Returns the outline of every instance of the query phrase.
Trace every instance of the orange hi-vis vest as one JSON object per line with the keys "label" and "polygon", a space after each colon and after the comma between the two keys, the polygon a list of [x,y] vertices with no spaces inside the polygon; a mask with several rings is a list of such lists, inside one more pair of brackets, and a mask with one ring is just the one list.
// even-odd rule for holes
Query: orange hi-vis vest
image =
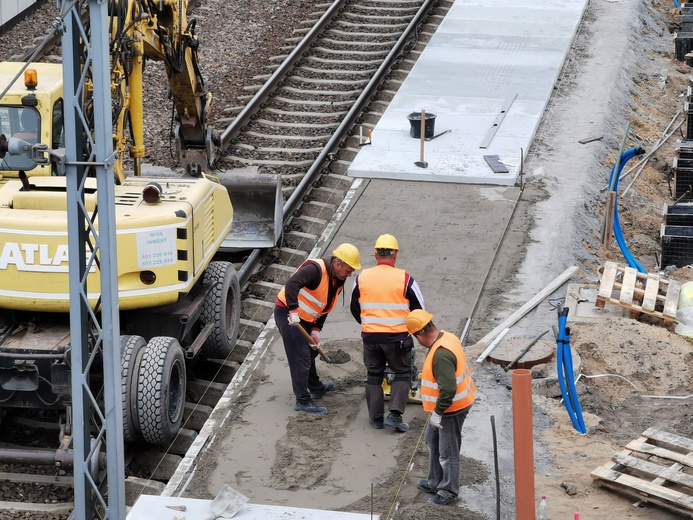
{"label": "orange hi-vis vest", "polygon": [[[325,263],[323,259],[305,260],[298,269],[307,262],[314,262],[320,266],[322,273],[321,281],[318,287],[314,290],[310,290],[304,287],[299,291],[298,298],[298,313],[300,318],[305,321],[311,323],[315,323],[320,316],[327,314],[333,309],[335,305],[342,288],[338,288],[334,298],[329,308],[326,308],[328,299],[330,279]],[[285,286],[278,295],[278,299],[286,305]]]}
{"label": "orange hi-vis vest", "polygon": [[462,345],[456,336],[444,330],[441,336],[431,347],[424,363],[421,384],[422,403],[425,412],[434,412],[439,394],[439,389],[433,373],[433,359],[436,351],[440,348],[448,349],[456,355],[457,363],[455,376],[457,384],[456,393],[452,404],[444,413],[459,411],[471,405],[474,401],[475,387],[471,377]]}
{"label": "orange hi-vis vest", "polygon": [[409,300],[405,297],[407,276],[405,271],[386,264],[382,264],[363,270],[358,279],[360,312],[362,331],[368,333],[407,333],[406,320],[409,313]]}

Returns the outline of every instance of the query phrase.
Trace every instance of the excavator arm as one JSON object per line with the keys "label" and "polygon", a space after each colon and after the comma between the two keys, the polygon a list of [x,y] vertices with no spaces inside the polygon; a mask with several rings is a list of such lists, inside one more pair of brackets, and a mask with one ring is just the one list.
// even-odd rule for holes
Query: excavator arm
{"label": "excavator arm", "polygon": [[143,117],[145,102],[143,95],[143,74],[146,59],[163,62],[169,82],[169,95],[173,101],[174,111],[172,134],[178,159],[188,173],[195,176],[200,175],[212,156],[212,130],[207,124],[207,116],[210,110],[212,97],[206,88],[199,67],[197,52],[199,41],[195,33],[195,21],[186,19],[187,0],[110,0],[109,6],[110,26],[110,50],[114,132],[114,146],[121,158],[114,172],[121,183],[124,179],[122,157],[129,144],[129,152],[134,161],[134,174],[140,176],[140,159],[145,156]]}

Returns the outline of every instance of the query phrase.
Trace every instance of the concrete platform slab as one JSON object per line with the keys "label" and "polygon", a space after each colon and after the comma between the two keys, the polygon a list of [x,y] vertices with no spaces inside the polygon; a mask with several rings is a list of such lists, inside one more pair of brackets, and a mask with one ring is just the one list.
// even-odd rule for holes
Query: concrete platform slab
{"label": "concrete platform slab", "polygon": [[[542,0],[523,0],[507,1],[478,0],[454,4],[373,131],[371,145],[361,149],[348,171],[350,176],[437,182],[512,185],[516,182],[522,160],[528,151],[587,4],[587,0],[571,0],[559,3]],[[448,134],[424,144],[424,160],[429,163],[426,169],[414,165],[420,158],[420,140],[410,137],[408,114],[422,110],[436,115],[434,133],[450,130]],[[494,173],[484,159],[484,155],[497,155],[508,167],[508,173]]]}
{"label": "concrete platform slab", "polygon": [[[210,513],[211,500],[141,495],[128,515],[126,520],[149,520],[153,519],[166,520],[177,518],[188,520],[208,520],[216,518]],[[234,520],[265,520],[269,519],[306,520],[378,520],[380,515],[362,514],[279,506],[252,504],[244,504],[238,512],[233,516]]]}

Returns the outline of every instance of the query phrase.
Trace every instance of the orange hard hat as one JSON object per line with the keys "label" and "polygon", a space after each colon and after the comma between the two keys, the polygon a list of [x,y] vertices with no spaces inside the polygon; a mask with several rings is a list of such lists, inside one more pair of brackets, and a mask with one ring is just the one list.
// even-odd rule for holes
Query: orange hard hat
{"label": "orange hard hat", "polygon": [[432,319],[432,315],[426,311],[422,309],[415,309],[409,313],[406,319],[406,326],[409,333],[413,334],[417,333],[425,327],[430,323]]}

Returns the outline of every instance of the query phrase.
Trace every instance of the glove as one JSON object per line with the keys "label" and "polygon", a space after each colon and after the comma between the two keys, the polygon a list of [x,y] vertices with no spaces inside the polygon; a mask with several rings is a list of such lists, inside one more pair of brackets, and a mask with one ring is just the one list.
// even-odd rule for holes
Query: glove
{"label": "glove", "polygon": [[288,322],[290,326],[295,326],[300,324],[300,318],[298,313],[298,309],[294,309],[296,310],[290,310],[289,313],[288,318]]}
{"label": "glove", "polygon": [[442,416],[434,412],[432,412],[430,417],[429,422],[431,426],[439,430],[443,429],[442,423],[441,425]]}
{"label": "glove", "polygon": [[316,347],[317,346],[318,346],[320,342],[320,335],[321,329],[313,328],[311,331],[311,338]]}

